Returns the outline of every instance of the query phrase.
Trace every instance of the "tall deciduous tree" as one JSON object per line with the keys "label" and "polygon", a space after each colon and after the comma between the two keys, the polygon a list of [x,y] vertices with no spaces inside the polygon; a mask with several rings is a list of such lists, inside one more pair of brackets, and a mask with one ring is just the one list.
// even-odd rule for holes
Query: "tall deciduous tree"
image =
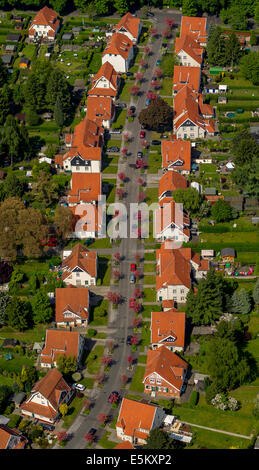
{"label": "tall deciduous tree", "polygon": [[147,108],[143,109],[139,114],[139,121],[141,125],[148,129],[159,130],[170,128],[172,127],[173,110],[162,98],[158,97],[151,101]]}
{"label": "tall deciduous tree", "polygon": [[235,291],[232,297],[232,310],[234,313],[247,314],[251,311],[251,298],[249,294],[246,290],[247,289],[241,289],[240,293],[236,292]]}
{"label": "tall deciduous tree", "polygon": [[8,325],[20,331],[22,331],[28,328],[30,323],[30,312],[29,307],[27,302],[22,301],[17,297],[13,296],[15,297],[12,297],[8,304],[6,309],[8,321]]}
{"label": "tall deciduous tree", "polygon": [[222,222],[231,220],[233,218],[233,214],[231,206],[225,201],[223,199],[219,199],[213,206],[211,212],[212,218],[217,222]]}
{"label": "tall deciduous tree", "polygon": [[64,123],[64,116],[63,107],[60,99],[58,95],[56,101],[54,108],[54,118],[56,123],[58,127],[62,127]]}
{"label": "tall deciduous tree", "polygon": [[1,327],[6,324],[7,324],[8,319],[7,312],[7,308],[10,297],[6,292],[0,291],[0,327]]}
{"label": "tall deciduous tree", "polygon": [[52,309],[50,305],[49,299],[47,295],[44,290],[40,289],[36,293],[31,299],[32,311],[33,319],[34,323],[38,324],[39,323],[49,323],[52,319],[53,314]]}

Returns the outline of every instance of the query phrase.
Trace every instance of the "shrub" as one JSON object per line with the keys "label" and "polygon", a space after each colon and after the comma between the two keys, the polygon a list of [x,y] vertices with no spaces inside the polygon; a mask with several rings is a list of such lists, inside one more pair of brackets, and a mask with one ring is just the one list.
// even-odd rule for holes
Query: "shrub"
{"label": "shrub", "polygon": [[21,419],[22,418],[18,415],[13,414],[9,416],[10,419],[8,423],[8,427],[13,428],[17,428],[18,425]]}
{"label": "shrub", "polygon": [[193,390],[190,397],[189,404],[190,408],[191,408],[195,407],[198,403],[199,399],[199,393],[197,391]]}
{"label": "shrub", "polygon": [[87,336],[91,338],[92,337],[94,337],[97,333],[97,331],[95,329],[91,328],[89,328],[87,334]]}

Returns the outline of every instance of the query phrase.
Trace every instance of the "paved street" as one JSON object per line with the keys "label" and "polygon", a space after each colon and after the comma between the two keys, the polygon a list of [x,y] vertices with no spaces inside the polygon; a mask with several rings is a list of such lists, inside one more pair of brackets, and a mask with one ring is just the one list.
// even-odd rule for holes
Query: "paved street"
{"label": "paved street", "polygon": [[[125,393],[121,386],[121,375],[125,373],[128,377],[134,373],[127,370],[127,357],[131,352],[131,348],[125,344],[127,336],[133,332],[132,322],[135,314],[129,309],[129,298],[132,297],[135,285],[129,284],[129,277],[130,263],[135,262],[135,257],[136,253],[143,254],[144,250],[144,244],[133,238],[126,238],[121,241],[119,246],[115,245],[113,249],[108,252],[113,254],[119,250],[121,255],[120,270],[122,277],[118,284],[110,286],[113,290],[119,292],[123,298],[123,302],[119,305],[117,310],[113,310],[109,316],[109,322],[107,330],[107,337],[112,337],[116,345],[113,355],[114,363],[110,370],[106,380],[101,388],[94,388],[88,396],[94,405],[89,415],[85,416],[81,415],[78,416],[68,431],[68,433],[73,435],[65,447],[71,449],[82,449],[86,447],[86,442],[83,436],[93,427],[97,429],[97,436],[96,440],[98,446],[98,441],[105,432],[96,418],[99,413],[104,413],[114,417],[118,413],[118,409],[112,409],[107,400],[110,392],[117,389],[121,394]],[[130,131],[133,137],[128,147],[130,155],[126,161],[121,157],[118,167],[118,172],[124,172],[128,179],[126,186],[126,196],[123,202],[126,206],[129,214],[130,203],[134,202],[138,203],[138,185],[137,181],[140,175],[146,183],[146,175],[135,169],[135,165],[137,151],[141,149],[139,134],[141,128],[138,120],[136,117],[133,122],[127,122],[124,130]],[[137,110],[136,115],[145,107],[146,94],[150,87],[150,81],[153,76],[156,65],[156,61],[160,56],[160,52],[162,41],[161,33],[165,27],[164,22],[164,16],[174,16],[176,22],[180,22],[180,15],[169,15],[168,11],[159,11],[156,15],[156,26],[160,35],[155,41],[149,43],[152,53],[148,60],[148,67],[144,75],[145,79],[141,86],[141,93],[137,101],[131,100],[130,105],[133,103]],[[151,131],[146,132],[146,139],[149,143],[151,139]],[[130,220],[128,216],[128,234]]]}

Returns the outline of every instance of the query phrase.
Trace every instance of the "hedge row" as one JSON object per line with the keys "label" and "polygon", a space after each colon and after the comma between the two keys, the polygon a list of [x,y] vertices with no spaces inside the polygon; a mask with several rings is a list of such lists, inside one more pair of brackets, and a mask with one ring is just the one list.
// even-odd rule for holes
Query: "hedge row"
{"label": "hedge row", "polygon": [[[212,249],[217,252],[220,252],[223,247],[224,249],[224,246],[220,243],[207,242],[201,243],[187,242],[189,243],[184,243],[183,246],[184,247],[192,248],[195,252],[200,252],[201,250],[205,250]],[[232,243],[228,241],[227,243],[226,241],[226,247],[235,249],[238,252],[257,252],[258,250],[258,244],[256,243],[247,243],[249,242],[241,243]]]}
{"label": "hedge row", "polygon": [[224,124],[227,123],[241,123],[254,122],[258,122],[258,117],[252,117],[251,115],[251,117],[227,118],[221,118],[220,116],[220,122]]}
{"label": "hedge row", "polygon": [[[238,230],[234,228],[224,224],[218,224],[214,226],[208,225],[199,224],[199,231],[205,233],[220,233],[231,232],[235,232]],[[255,226],[250,226],[252,227],[242,227],[242,232],[257,232],[258,230],[259,229]]]}
{"label": "hedge row", "polygon": [[248,110],[252,111],[259,107],[259,101],[256,101],[254,100],[253,104],[246,104],[246,102],[237,104],[233,103],[230,103],[230,102],[226,104],[218,105],[218,110],[221,111],[234,111],[238,109]]}

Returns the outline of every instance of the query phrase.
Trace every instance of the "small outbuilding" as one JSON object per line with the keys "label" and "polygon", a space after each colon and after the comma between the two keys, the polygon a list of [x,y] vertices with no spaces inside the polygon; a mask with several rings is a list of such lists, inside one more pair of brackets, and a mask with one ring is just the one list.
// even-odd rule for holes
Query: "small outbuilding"
{"label": "small outbuilding", "polygon": [[226,262],[234,262],[234,261],[236,254],[234,249],[230,248],[226,248],[221,250],[221,256],[223,261]]}
{"label": "small outbuilding", "polygon": [[30,64],[30,60],[28,58],[24,57],[20,59],[19,63],[19,67],[23,69],[27,69],[28,68]]}
{"label": "small outbuilding", "polygon": [[19,341],[16,339],[9,338],[11,339],[6,338],[3,342],[2,346],[5,347],[9,348],[13,348],[18,345],[19,345]]}
{"label": "small outbuilding", "polygon": [[66,41],[68,40],[72,40],[73,38],[73,34],[71,33],[64,33],[62,36],[62,40]]}
{"label": "small outbuilding", "polygon": [[13,34],[11,33],[7,35],[6,41],[9,42],[13,42],[18,43],[20,41],[21,35],[19,34]]}
{"label": "small outbuilding", "polygon": [[3,64],[8,66],[11,65],[11,64],[13,60],[13,55],[11,54],[6,54],[2,55],[2,60]]}

